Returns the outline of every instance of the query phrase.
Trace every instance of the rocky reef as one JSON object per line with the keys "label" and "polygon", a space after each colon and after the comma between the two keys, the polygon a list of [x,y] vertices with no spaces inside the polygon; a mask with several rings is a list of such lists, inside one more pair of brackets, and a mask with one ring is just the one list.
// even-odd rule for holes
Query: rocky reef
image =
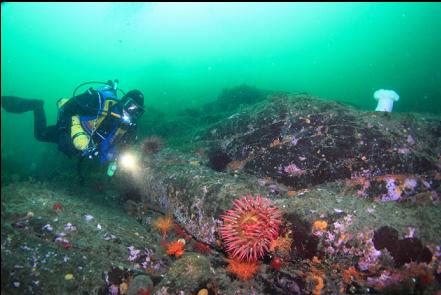
{"label": "rocky reef", "polygon": [[[119,171],[112,180],[112,186],[83,192],[90,198],[81,198],[81,188],[68,192],[62,190],[62,181],[40,183],[15,181],[2,189],[2,230],[2,289],[11,294],[22,294],[23,288],[48,291],[47,281],[61,280],[65,292],[81,291],[85,294],[126,294],[135,281],[146,282],[134,291],[143,294],[310,294],[435,294],[441,286],[441,202],[441,118],[431,115],[367,112],[335,102],[322,100],[308,95],[259,90],[245,85],[222,91],[217,101],[198,109],[188,110],[174,117],[165,117],[158,113],[154,120],[146,119],[145,136],[156,136],[140,143],[137,149],[141,164],[137,172]],[[219,231],[226,211],[232,209],[234,202],[246,195],[263,197],[269,201],[255,203],[277,208],[277,235],[267,234],[270,238],[251,261],[232,261]],[[98,263],[78,271],[73,265],[57,262],[59,275],[41,272],[25,280],[27,270],[32,272],[32,257],[30,250],[17,251],[23,262],[16,265],[10,257],[12,252],[30,246],[26,238],[31,233],[35,245],[42,244],[79,262],[85,256]],[[236,219],[240,225],[237,235],[256,234],[258,230],[253,224],[261,224],[259,209],[254,206],[242,206],[254,210]],[[109,197],[115,219],[87,209],[86,200],[92,200]],[[81,278],[86,268],[94,271],[94,276]],[[95,219],[87,221],[86,214],[93,215]],[[59,201],[63,209],[54,207]],[[38,206],[31,202],[35,196]]]}

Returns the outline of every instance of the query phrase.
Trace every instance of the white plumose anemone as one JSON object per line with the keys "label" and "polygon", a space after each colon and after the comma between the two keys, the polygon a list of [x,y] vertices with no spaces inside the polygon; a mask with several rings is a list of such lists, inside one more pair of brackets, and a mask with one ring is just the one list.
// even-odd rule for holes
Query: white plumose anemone
{"label": "white plumose anemone", "polygon": [[374,99],[378,101],[377,107],[376,107],[375,111],[390,112],[391,112],[393,107],[393,103],[399,100],[399,95],[394,91],[392,90],[380,89],[376,91],[375,90],[374,95],[373,94]]}

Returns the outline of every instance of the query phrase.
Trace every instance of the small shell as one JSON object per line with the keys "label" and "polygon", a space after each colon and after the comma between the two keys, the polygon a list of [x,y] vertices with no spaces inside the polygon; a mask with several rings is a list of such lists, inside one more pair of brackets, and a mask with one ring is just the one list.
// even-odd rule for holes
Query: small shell
{"label": "small shell", "polygon": [[84,220],[89,221],[90,221],[95,218],[91,215],[89,214],[85,214],[87,215],[84,215]]}

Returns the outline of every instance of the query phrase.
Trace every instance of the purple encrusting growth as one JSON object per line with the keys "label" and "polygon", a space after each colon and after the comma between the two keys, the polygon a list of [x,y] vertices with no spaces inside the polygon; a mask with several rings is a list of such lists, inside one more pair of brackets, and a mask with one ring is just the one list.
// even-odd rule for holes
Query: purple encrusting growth
{"label": "purple encrusting growth", "polygon": [[380,276],[378,277],[368,277],[367,280],[367,284],[371,286],[375,286],[377,288],[381,289],[394,284],[400,281],[400,277],[399,274],[393,274],[391,270],[383,270]]}
{"label": "purple encrusting growth", "polygon": [[117,285],[113,284],[109,287],[109,294],[114,295],[118,295],[119,293],[119,289]]}
{"label": "purple encrusting growth", "polygon": [[129,246],[131,247],[128,247],[129,252],[129,256],[128,260],[132,262],[136,260],[138,257],[139,259],[139,257],[141,250],[136,249],[134,246]]}
{"label": "purple encrusting growth", "polygon": [[297,145],[297,144],[299,140],[299,139],[294,136],[293,136],[291,140],[291,144],[294,146]]}
{"label": "purple encrusting growth", "polygon": [[159,271],[162,266],[162,265],[161,261],[157,261],[155,262],[153,258],[154,254],[153,250],[145,248],[146,249],[142,250],[137,249],[133,246],[129,246],[128,249],[129,255],[128,259],[130,262],[139,263],[140,267],[145,270],[146,269],[150,268],[156,271]]}
{"label": "purple encrusting growth", "polygon": [[440,264],[439,262],[438,267],[436,271],[437,275],[441,275],[441,246],[436,246],[434,250],[434,258],[438,261],[440,261]]}
{"label": "purple encrusting growth", "polygon": [[417,179],[413,178],[406,178],[401,186],[397,183],[397,179],[393,177],[385,177],[387,193],[381,195],[381,200],[385,202],[392,201],[401,201],[407,196],[414,193],[418,187],[418,183]]}
{"label": "purple encrusting growth", "polygon": [[396,201],[401,199],[401,195],[397,189],[397,186],[394,179],[390,177],[386,177],[385,179],[386,183],[387,193],[382,195],[382,201],[386,201],[384,202],[391,201]]}
{"label": "purple encrusting growth", "polygon": [[305,173],[305,171],[299,168],[296,164],[292,163],[288,165],[284,167],[283,166],[283,171],[291,175],[301,175]]}
{"label": "purple encrusting growth", "polygon": [[[365,242],[366,247],[364,251],[363,252],[363,256],[359,259],[358,264],[359,268],[363,271],[367,271],[372,267],[376,265],[378,265],[380,256],[381,255],[381,251],[375,249],[375,247],[373,243],[372,238],[371,238],[366,241]],[[371,231],[370,236],[374,235]]]}
{"label": "purple encrusting growth", "polygon": [[416,179],[412,178],[406,178],[404,182],[404,187],[407,189],[411,191],[414,191],[417,186],[417,184],[418,184]]}

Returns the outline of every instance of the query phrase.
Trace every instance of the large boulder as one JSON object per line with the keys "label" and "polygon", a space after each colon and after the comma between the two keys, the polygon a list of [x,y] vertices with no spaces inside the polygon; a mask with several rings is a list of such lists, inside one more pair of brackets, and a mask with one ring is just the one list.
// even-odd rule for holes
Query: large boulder
{"label": "large boulder", "polygon": [[[218,229],[222,213],[231,208],[232,201],[246,194],[259,194],[271,198],[286,213],[298,211],[291,205],[293,196],[298,195],[300,189],[306,188],[339,180],[353,180],[353,188],[358,189],[356,179],[372,178],[371,187],[367,188],[367,179],[360,183],[365,186],[366,194],[375,199],[404,199],[420,193],[429,194],[441,186],[439,181],[441,122],[439,118],[422,117],[410,114],[389,114],[373,112],[365,112],[334,102],[324,101],[304,95],[287,96],[283,95],[253,105],[204,130],[192,140],[195,148],[205,147],[209,153],[180,152],[174,149],[166,149],[153,156],[146,156],[143,171],[134,178],[129,178],[129,183],[136,182],[143,200],[165,213],[172,212],[176,221],[198,240],[215,246],[218,238]],[[399,187],[401,196],[394,196]]]}
{"label": "large boulder", "polygon": [[296,189],[340,179],[364,176],[376,176],[390,174],[417,173],[421,174],[440,169],[441,139],[441,119],[435,117],[431,118],[417,115],[376,112],[366,112],[332,101],[325,101],[305,95],[282,95],[273,97],[268,101],[262,102],[234,115],[210,128],[202,138],[211,142],[210,160],[213,167],[222,170],[228,166],[243,170],[247,173],[261,177],[268,177]]}

